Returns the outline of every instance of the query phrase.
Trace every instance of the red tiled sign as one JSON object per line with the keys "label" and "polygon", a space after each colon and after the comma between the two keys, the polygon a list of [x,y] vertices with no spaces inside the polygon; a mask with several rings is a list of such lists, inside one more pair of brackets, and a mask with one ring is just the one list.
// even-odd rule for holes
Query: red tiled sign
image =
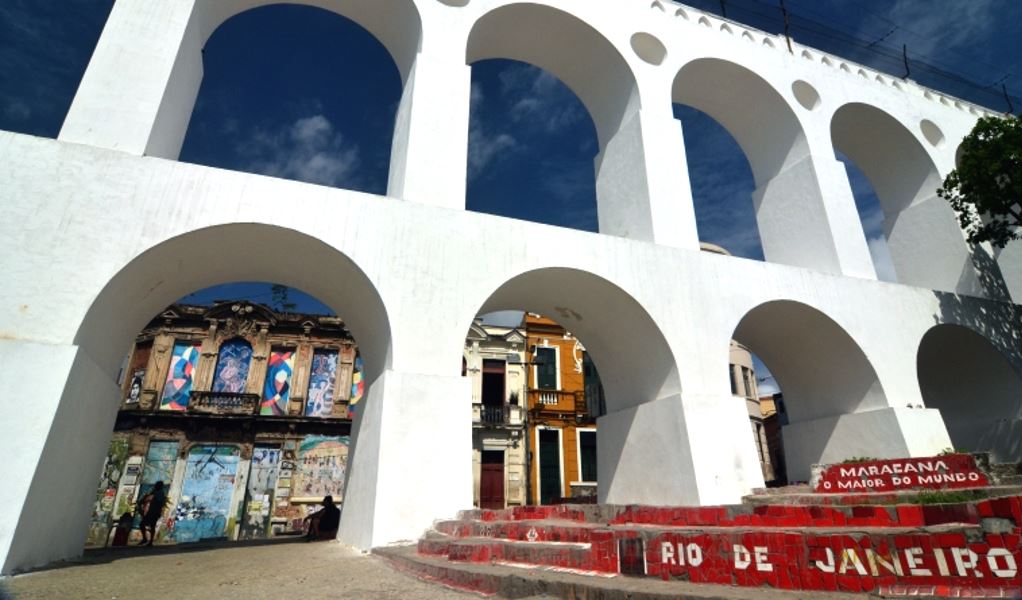
{"label": "red tiled sign", "polygon": [[814,491],[820,493],[863,493],[913,489],[957,489],[989,486],[989,479],[977,466],[973,457],[965,453],[944,456],[870,461],[850,464],[828,465],[815,482]]}

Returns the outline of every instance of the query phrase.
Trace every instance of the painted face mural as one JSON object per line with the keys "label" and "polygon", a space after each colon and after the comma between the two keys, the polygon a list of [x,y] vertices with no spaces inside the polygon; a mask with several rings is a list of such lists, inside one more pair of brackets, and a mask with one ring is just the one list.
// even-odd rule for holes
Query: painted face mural
{"label": "painted face mural", "polygon": [[294,350],[274,350],[270,354],[260,411],[260,415],[286,415],[288,401],[290,396],[290,386],[294,360]]}
{"label": "painted face mural", "polygon": [[173,352],[160,406],[161,410],[176,410],[181,411],[186,410],[191,392],[193,375],[200,352],[200,344],[196,342],[177,342],[174,347]]}
{"label": "painted face mural", "polygon": [[247,341],[240,339],[235,339],[224,342],[220,347],[212,391],[223,393],[244,393],[248,377],[249,367],[253,353],[251,345]]}
{"label": "painted face mural", "polygon": [[330,417],[332,412],[334,390],[335,386],[339,353],[337,350],[322,349],[314,352],[310,376],[305,415],[317,417]]}

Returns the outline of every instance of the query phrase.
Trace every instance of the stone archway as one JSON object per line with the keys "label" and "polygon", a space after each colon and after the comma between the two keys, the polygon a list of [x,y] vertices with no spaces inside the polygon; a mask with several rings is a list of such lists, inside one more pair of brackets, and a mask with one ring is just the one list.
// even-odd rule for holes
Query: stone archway
{"label": "stone archway", "polygon": [[[391,339],[390,324],[384,304],[373,283],[352,260],[333,247],[304,233],[281,227],[250,223],[238,223],[205,228],[185,233],[156,244],[128,260],[95,296],[74,338],[75,353],[43,353],[31,360],[50,362],[53,376],[47,386],[62,385],[62,391],[51,390],[59,402],[47,409],[53,421],[41,425],[39,430],[24,430],[7,441],[26,455],[40,458],[23,466],[33,474],[4,488],[2,500],[22,509],[8,511],[0,531],[0,543],[8,550],[2,572],[79,554],[88,524],[91,499],[119,402],[118,368],[136,333],[153,315],[191,291],[219,283],[243,280],[275,281],[310,292],[349,320],[351,333],[364,342],[362,350],[366,363],[366,380],[371,384],[389,366]],[[356,442],[353,446],[349,480],[359,471]]]}
{"label": "stone archway", "polygon": [[928,407],[940,410],[955,449],[967,452],[989,451],[997,462],[1022,461],[1022,377],[1001,352],[982,335],[965,326],[942,324],[930,329],[923,337],[919,346],[917,361],[920,390]]}
{"label": "stone archway", "polygon": [[[601,502],[654,504],[694,502],[698,500],[681,403],[681,385],[673,353],[659,328],[639,302],[626,291],[604,278],[579,269],[549,267],[518,274],[499,286],[481,305],[480,314],[501,310],[524,310],[545,315],[557,321],[582,342],[599,371],[606,395],[608,414],[598,419],[598,495]],[[650,461],[657,454],[658,462]]]}

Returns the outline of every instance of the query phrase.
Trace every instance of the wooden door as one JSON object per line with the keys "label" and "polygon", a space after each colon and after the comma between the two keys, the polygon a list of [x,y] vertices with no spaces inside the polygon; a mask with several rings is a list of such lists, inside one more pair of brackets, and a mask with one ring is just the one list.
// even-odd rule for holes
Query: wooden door
{"label": "wooden door", "polygon": [[558,430],[552,429],[539,429],[539,468],[540,490],[540,504],[547,504],[551,503],[562,495],[561,488],[561,457],[560,438]]}
{"label": "wooden door", "polygon": [[480,508],[489,509],[505,509],[504,476],[504,451],[482,451],[482,458],[480,484]]}

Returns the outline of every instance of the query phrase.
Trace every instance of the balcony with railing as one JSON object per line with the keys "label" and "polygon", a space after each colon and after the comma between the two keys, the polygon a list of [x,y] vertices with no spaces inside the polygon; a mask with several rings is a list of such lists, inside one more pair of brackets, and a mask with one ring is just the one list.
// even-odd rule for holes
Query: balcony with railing
{"label": "balcony with railing", "polygon": [[586,395],[580,391],[566,391],[562,389],[528,389],[528,406],[534,411],[586,413]]}
{"label": "balcony with railing", "polygon": [[521,406],[508,404],[500,405],[490,405],[479,403],[473,403],[473,424],[477,426],[500,427],[517,427],[523,425],[523,411]]}
{"label": "balcony with railing", "polygon": [[256,415],[259,409],[260,399],[259,394],[252,394],[208,391],[192,391],[188,405],[188,411],[192,413]]}

